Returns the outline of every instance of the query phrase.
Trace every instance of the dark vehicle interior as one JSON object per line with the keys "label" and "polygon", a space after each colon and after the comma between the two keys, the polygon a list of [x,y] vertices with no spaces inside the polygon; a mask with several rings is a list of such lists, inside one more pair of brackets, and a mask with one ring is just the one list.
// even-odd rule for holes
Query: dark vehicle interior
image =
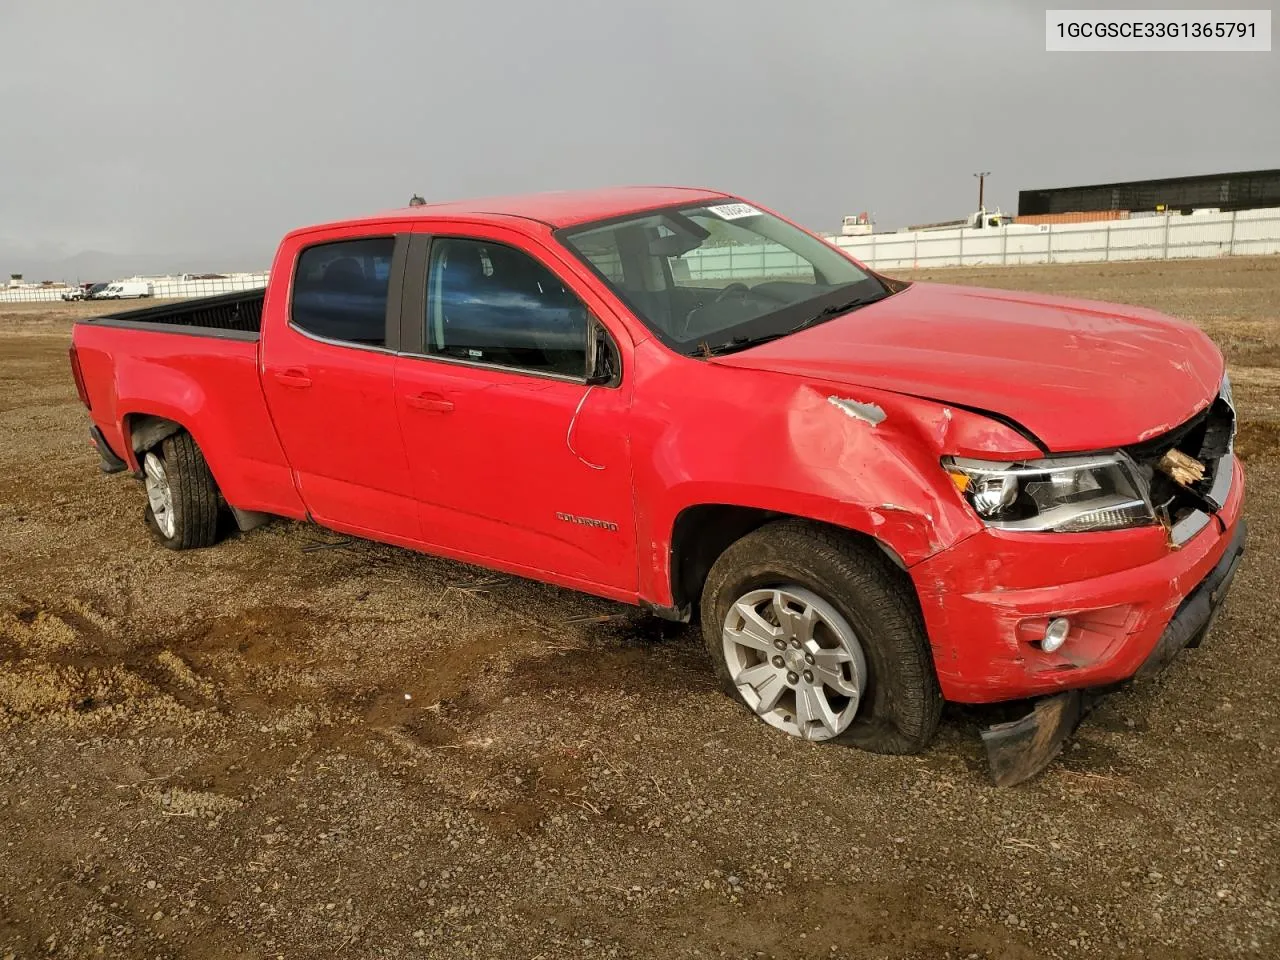
{"label": "dark vehicle interior", "polygon": [[456,238],[439,238],[433,241],[427,303],[427,352],[449,357],[577,377],[585,376],[588,310],[568,288],[542,264],[520,251],[499,244]]}
{"label": "dark vehicle interior", "polygon": [[329,244],[308,248],[300,255],[293,289],[291,318],[294,324],[309,333],[326,339],[372,346],[385,346],[387,298],[394,238],[386,237]]}

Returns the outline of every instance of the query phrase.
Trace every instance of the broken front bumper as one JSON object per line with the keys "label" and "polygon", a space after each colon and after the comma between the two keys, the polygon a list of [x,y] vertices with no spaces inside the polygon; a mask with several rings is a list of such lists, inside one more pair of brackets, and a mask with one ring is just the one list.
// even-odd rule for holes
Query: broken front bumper
{"label": "broken front bumper", "polygon": [[[1243,511],[1243,468],[1235,462],[1231,486],[1221,510],[1181,545],[1171,545],[1169,531],[1158,526],[1084,534],[1016,534],[987,529],[911,568],[944,697],[957,703],[991,703],[1051,695],[1067,690],[1105,686],[1132,678],[1161,644],[1164,631],[1188,597],[1228,553]],[[1057,617],[1070,620],[1070,631],[1062,647],[1050,653],[1041,646],[1047,625]]]}
{"label": "broken front bumper", "polygon": [[[1014,785],[1036,775],[1054,759],[1081,719],[1107,690],[1075,689],[1039,700],[1032,712],[1018,720],[989,727],[981,731],[993,781],[1000,786]],[[1247,523],[1242,517],[1237,522],[1227,548],[1213,569],[1181,603],[1151,651],[1134,675],[1138,679],[1149,677],[1164,669],[1183,648],[1198,646],[1211,629],[1220,611],[1245,550]]]}

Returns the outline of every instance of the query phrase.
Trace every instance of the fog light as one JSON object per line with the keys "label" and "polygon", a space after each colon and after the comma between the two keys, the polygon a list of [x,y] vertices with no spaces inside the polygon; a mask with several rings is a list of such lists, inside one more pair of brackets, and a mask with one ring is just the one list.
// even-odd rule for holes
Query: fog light
{"label": "fog light", "polygon": [[1051,620],[1047,627],[1040,647],[1047,652],[1053,652],[1059,649],[1065,641],[1070,629],[1070,620],[1063,617]]}

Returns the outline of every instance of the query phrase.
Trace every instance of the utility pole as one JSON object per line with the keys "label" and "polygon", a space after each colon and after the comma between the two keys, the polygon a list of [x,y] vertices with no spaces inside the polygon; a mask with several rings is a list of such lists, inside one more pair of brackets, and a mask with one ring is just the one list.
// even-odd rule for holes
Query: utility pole
{"label": "utility pole", "polygon": [[984,191],[985,177],[990,175],[991,171],[985,171],[972,174],[979,179],[978,210],[980,212],[984,210]]}

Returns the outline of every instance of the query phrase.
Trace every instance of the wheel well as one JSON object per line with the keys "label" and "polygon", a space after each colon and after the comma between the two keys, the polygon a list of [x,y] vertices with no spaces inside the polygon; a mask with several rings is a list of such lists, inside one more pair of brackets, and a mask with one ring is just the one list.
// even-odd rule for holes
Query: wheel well
{"label": "wheel well", "polygon": [[167,418],[144,414],[130,414],[125,417],[125,434],[134,453],[139,454],[152,449],[168,437],[185,429],[180,423]]}
{"label": "wheel well", "polygon": [[710,503],[686,508],[676,518],[671,537],[671,588],[674,608],[678,611],[695,608],[703,592],[703,585],[712,566],[726,549],[755,529],[775,520],[799,520],[878,547],[899,570],[906,570],[906,565],[891,546],[863,532],[796,515],[752,507],[737,507],[721,503]]}
{"label": "wheel well", "polygon": [[798,519],[877,546],[901,569],[906,569],[901,559],[892,548],[873,537],[853,530],[785,513],[731,505],[710,504],[686,508],[677,517],[674,525],[671,546],[671,577],[674,609],[682,611],[695,608],[699,602],[704,582],[712,566],[725,549],[742,537],[769,522],[781,519]]}

